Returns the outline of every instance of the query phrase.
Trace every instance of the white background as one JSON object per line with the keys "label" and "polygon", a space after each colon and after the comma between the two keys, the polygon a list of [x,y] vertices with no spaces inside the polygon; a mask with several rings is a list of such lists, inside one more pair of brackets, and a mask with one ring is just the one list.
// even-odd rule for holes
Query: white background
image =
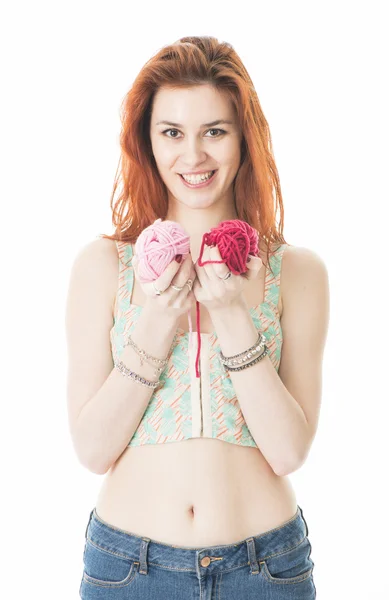
{"label": "white background", "polygon": [[102,233],[112,233],[109,199],[119,155],[119,104],[143,65],[161,47],[185,35],[213,35],[234,45],[252,78],[271,131],[285,208],[285,238],[291,244],[310,248],[323,257],[330,275],[331,315],[323,371],[323,395],[319,427],[309,458],[301,469],[290,476],[308,524],[319,600],[383,598],[386,592],[388,517],[388,383],[388,326],[387,171],[388,159],[387,28],[383,14],[385,2],[247,2],[148,3],[67,1],[63,2],[13,2],[1,10],[1,175],[2,340],[2,451],[3,463],[1,519],[3,566],[2,589],[6,598],[28,597],[77,599],[81,575],[85,527],[104,477],[87,471],[79,463],[71,443],[66,414],[66,355],[64,313],[70,267],[79,249]]}

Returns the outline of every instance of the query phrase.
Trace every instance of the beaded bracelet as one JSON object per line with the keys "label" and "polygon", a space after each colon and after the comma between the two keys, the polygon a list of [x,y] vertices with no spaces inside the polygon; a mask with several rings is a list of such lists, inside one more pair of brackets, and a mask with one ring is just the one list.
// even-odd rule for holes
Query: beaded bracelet
{"label": "beaded bracelet", "polygon": [[219,353],[222,364],[226,367],[235,367],[236,365],[240,365],[246,362],[259,352],[265,347],[266,338],[263,333],[258,330],[258,338],[256,342],[252,347],[245,351],[233,356],[225,357],[222,352]]}
{"label": "beaded bracelet", "polygon": [[267,346],[265,344],[264,349],[264,350],[261,354],[251,361],[241,365],[242,366],[232,368],[230,367],[224,367],[227,373],[230,371],[239,371],[254,365],[260,361],[267,355],[269,354],[269,350]]}
{"label": "beaded bracelet", "polygon": [[[225,360],[234,359],[240,357],[246,353],[246,351],[244,351],[240,353],[239,354],[228,357],[224,356],[224,355],[221,351],[220,354],[222,359]],[[262,334],[260,330],[256,330],[258,331],[258,337],[255,343],[248,351],[252,350],[259,342],[261,338]]]}
{"label": "beaded bracelet", "polygon": [[136,373],[127,368],[122,361],[113,363],[116,368],[125,376],[132,379],[136,382],[142,385],[156,389],[162,385],[162,381],[152,381],[148,380]]}

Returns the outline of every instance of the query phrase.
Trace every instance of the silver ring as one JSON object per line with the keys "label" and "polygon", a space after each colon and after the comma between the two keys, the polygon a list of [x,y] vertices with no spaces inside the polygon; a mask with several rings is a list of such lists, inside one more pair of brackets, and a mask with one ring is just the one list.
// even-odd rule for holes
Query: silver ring
{"label": "silver ring", "polygon": [[164,292],[160,290],[155,287],[155,282],[153,281],[152,283],[155,291],[155,295],[159,296]]}
{"label": "silver ring", "polygon": [[193,280],[189,279],[188,279],[186,283],[183,285],[187,285],[189,289],[190,292],[192,289],[193,284]]}
{"label": "silver ring", "polygon": [[179,291],[181,291],[184,287],[185,286],[179,287],[173,284],[171,284],[170,288],[171,286],[174,290]]}
{"label": "silver ring", "polygon": [[221,279],[224,281],[228,280],[232,275],[232,273],[230,270],[225,276],[220,278]]}

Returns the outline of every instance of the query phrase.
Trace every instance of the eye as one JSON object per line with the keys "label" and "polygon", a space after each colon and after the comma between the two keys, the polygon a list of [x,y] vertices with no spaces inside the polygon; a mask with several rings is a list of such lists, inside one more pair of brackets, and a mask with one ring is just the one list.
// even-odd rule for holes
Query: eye
{"label": "eye", "polygon": [[[225,130],[218,128],[212,128],[214,129],[209,129],[208,132],[220,132],[220,135],[211,135],[212,138],[219,137],[223,136],[226,132]],[[176,129],[167,129],[162,132],[163,134],[167,134],[167,132],[178,132],[178,130]],[[175,135],[173,136],[171,135],[166,136],[169,137],[173,139],[177,139],[177,136]]]}
{"label": "eye", "polygon": [[221,132],[220,135],[214,136],[214,135],[210,137],[220,137],[226,133],[226,131],[222,129],[218,128],[216,129],[211,129],[207,131],[216,131]]}
{"label": "eye", "polygon": [[[176,132],[179,130],[175,129],[167,129],[165,130],[161,133],[165,134],[170,131],[170,132],[172,131]],[[168,137],[173,137],[174,140],[176,138],[176,136],[169,136],[171,135],[167,136]]]}

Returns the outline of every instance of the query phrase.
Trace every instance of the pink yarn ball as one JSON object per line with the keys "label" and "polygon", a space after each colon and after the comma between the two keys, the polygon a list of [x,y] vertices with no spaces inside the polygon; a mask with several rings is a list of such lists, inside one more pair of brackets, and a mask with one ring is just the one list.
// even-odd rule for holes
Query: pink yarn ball
{"label": "pink yarn ball", "polygon": [[145,283],[156,280],[173,260],[177,254],[183,254],[183,260],[190,250],[190,238],[183,228],[177,222],[166,220],[164,221],[160,218],[142,231],[135,244],[135,253],[138,259],[138,273],[140,282]]}

